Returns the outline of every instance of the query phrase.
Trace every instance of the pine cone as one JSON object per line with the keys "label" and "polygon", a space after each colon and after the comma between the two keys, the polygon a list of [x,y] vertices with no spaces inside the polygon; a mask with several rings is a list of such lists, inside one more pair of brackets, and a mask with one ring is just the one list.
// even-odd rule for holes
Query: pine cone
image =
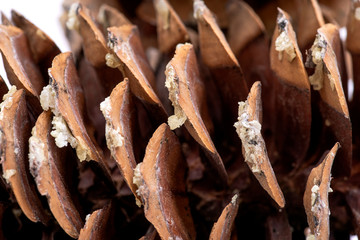
{"label": "pine cone", "polygon": [[360,31],[360,1],[310,0],[285,1],[197,0],[109,1],[84,0],[79,2],[65,1],[62,23],[72,51],[62,53],[50,37],[18,12],[12,11],[10,20],[2,13],[0,29],[0,46],[7,78],[0,78],[0,143],[1,155],[0,198],[0,239],[99,239],[305,239],[346,239],[355,234],[360,236],[360,192],[359,173],[360,116],[357,111],[360,101],[360,45],[358,38]]}

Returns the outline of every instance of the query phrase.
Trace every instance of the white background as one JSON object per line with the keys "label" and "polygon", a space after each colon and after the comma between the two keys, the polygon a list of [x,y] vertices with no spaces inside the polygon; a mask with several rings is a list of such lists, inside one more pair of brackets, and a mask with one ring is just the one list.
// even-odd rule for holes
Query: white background
{"label": "white background", "polygon": [[[0,9],[10,20],[11,18],[10,13],[12,9],[16,10],[18,12],[23,15],[34,24],[46,33],[58,46],[62,52],[69,51],[70,48],[60,24],[60,17],[62,13],[62,4],[63,0],[1,0],[0,3]],[[0,74],[3,78],[7,80],[5,71],[4,71],[2,62],[2,58],[0,58]]]}

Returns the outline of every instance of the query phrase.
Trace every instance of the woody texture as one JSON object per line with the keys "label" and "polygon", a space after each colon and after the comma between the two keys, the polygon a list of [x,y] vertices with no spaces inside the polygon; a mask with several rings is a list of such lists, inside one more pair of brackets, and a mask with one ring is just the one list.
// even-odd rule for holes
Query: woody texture
{"label": "woody texture", "polygon": [[314,240],[347,239],[360,233],[360,0],[134,0],[67,0],[62,3],[63,13],[59,20],[71,50],[62,52],[53,39],[14,8],[8,17],[0,11],[0,50],[6,75],[0,77],[0,239],[102,239],[182,240],[299,239]]}

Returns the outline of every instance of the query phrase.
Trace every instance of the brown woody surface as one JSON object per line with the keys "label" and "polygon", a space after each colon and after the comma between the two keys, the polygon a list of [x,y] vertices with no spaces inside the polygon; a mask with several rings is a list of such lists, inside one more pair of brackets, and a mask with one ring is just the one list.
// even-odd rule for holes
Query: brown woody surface
{"label": "brown woody surface", "polygon": [[51,79],[50,83],[56,94],[55,103],[56,108],[64,118],[72,133],[79,142],[81,152],[77,153],[81,155],[80,160],[93,160],[102,163],[104,160],[102,151],[88,132],[86,124],[84,121],[84,101],[82,89],[79,83],[79,80],[72,55],[70,52],[60,54],[54,58],[52,66],[49,70],[49,74]]}
{"label": "brown woody surface", "polygon": [[91,240],[104,239],[111,238],[111,231],[109,231],[109,219],[111,216],[111,210],[113,210],[112,203],[110,202],[101,209],[97,210],[90,214],[86,216],[86,222],[84,226],[80,231],[79,240]]}
{"label": "brown woody surface", "polygon": [[[321,55],[321,59],[320,64],[324,65],[318,72],[318,77],[316,76],[317,71],[311,76],[309,78],[317,78],[323,81],[323,87],[318,90],[321,98],[320,105],[320,109],[324,123],[331,133],[334,140],[339,142],[342,147],[339,151],[338,155],[342,161],[335,162],[334,174],[338,176],[341,175],[346,176],[350,175],[351,170],[352,152],[352,127],[346,98],[343,89],[337,56],[339,40],[339,34],[337,26],[331,24],[327,24],[318,29],[317,38],[320,39],[319,42],[323,47],[324,51]],[[315,60],[313,57],[311,61]]]}
{"label": "brown woody surface", "polygon": [[299,23],[297,32],[299,48],[303,51],[310,47],[315,37],[314,37],[318,28],[322,27],[325,23],[318,1],[314,0],[301,0],[299,4]]}
{"label": "brown woody surface", "polygon": [[34,60],[28,44],[26,36],[22,30],[16,27],[9,25],[10,26],[0,25],[0,49],[4,63],[5,68],[9,82],[14,85],[19,89],[23,88],[26,92],[30,106],[31,113],[37,116],[41,111],[41,107],[38,99],[43,86],[44,87],[45,83],[39,68]]}
{"label": "brown woody surface", "polygon": [[271,67],[277,79],[276,84],[276,108],[278,113],[276,125],[276,132],[282,134],[277,134],[275,142],[277,150],[281,156],[285,156],[291,160],[287,163],[282,163],[284,167],[290,165],[294,166],[299,164],[305,158],[310,142],[311,118],[311,102],[310,85],[303,61],[301,53],[297,43],[295,33],[291,24],[291,20],[288,14],[279,8],[278,11],[277,23],[272,40],[270,51],[270,59]]}
{"label": "brown woody surface", "polygon": [[[360,9],[359,1],[316,0],[236,1],[218,0],[196,1],[188,0],[160,0],[116,1],[82,0],[78,3],[66,0],[61,20],[73,52],[60,54],[47,35],[14,10],[10,19],[1,13],[0,49],[3,54],[8,79],[22,91],[20,104],[24,114],[28,111],[29,117],[15,118],[17,129],[5,128],[1,135],[4,140],[9,131],[28,133],[19,141],[1,141],[0,148],[5,149],[2,169],[9,160],[28,159],[28,151],[19,152],[13,145],[30,146],[29,166],[24,167],[28,184],[17,172],[0,170],[0,239],[68,239],[79,236],[83,239],[166,239],[182,235],[184,239],[209,239],[210,235],[222,234],[224,239],[311,239],[312,223],[307,221],[307,214],[314,215],[309,206],[304,208],[303,197],[307,189],[307,204],[316,203],[318,192],[331,211],[330,217],[321,210],[321,238],[349,239],[349,235],[359,234],[360,190],[359,135],[358,30]],[[306,186],[308,177],[322,167],[323,152],[332,147],[335,142],[342,144],[332,168],[331,186],[334,192],[327,197],[327,191]],[[63,125],[78,142],[85,141],[85,153],[99,161],[78,161],[75,149],[58,147],[54,138],[59,117],[64,117]],[[53,112],[40,115],[39,96],[49,79],[48,72],[49,66],[55,102]],[[243,144],[233,128],[239,101],[245,101],[248,92],[243,86],[251,87],[254,83],[256,94],[250,93],[247,110],[243,112]],[[20,188],[6,183],[6,179],[13,181],[17,176],[40,201],[24,208],[25,197],[18,197]],[[42,144],[34,144],[29,131],[37,119],[35,135],[47,143],[48,161],[41,161],[42,157],[32,158],[32,153],[41,157]],[[3,102],[0,115],[7,117],[0,122],[7,126],[12,124],[7,104],[19,104],[13,95]],[[45,210],[45,224],[31,222],[41,209]],[[347,45],[338,35],[347,18]],[[0,96],[8,92],[5,82],[0,82]],[[355,90],[347,92],[349,78],[353,78]],[[234,193],[238,193],[237,204],[228,203]],[[170,123],[174,117],[178,117],[179,128]],[[167,119],[174,131],[164,126]],[[149,198],[139,198],[144,191]],[[326,172],[322,180],[330,179]],[[317,89],[309,88],[309,82]],[[344,46],[351,52],[346,54]]]}
{"label": "brown woody surface", "polygon": [[15,196],[16,200],[24,213],[31,221],[35,222],[39,221],[45,224],[49,221],[49,216],[47,215],[39,197],[39,194],[36,192],[34,179],[30,178],[29,164],[27,156],[28,152],[28,138],[30,137],[31,127],[27,110],[24,90],[17,90],[14,86],[7,97],[8,100],[2,103],[0,120],[1,134],[1,142],[2,154],[1,158],[2,164],[3,176],[9,184]]}
{"label": "brown woody surface", "polygon": [[261,133],[253,133],[254,129],[262,123],[261,89],[261,82],[255,82],[252,87],[246,102],[239,102],[239,121],[235,125],[238,134],[241,139],[243,147],[242,151],[245,161],[261,185],[282,209],[285,205],[285,200],[282,192],[280,188],[268,157],[265,143]]}
{"label": "brown woody surface", "polygon": [[240,66],[225,37],[217,23],[213,15],[202,0],[196,0],[194,3],[194,16],[197,20],[199,33],[200,48],[202,59],[205,64],[209,69],[213,76],[216,84],[219,89],[226,110],[231,113],[231,117],[235,120],[236,112],[236,107],[237,102],[245,99],[248,93],[248,86],[247,86]]}
{"label": "brown woody surface", "polygon": [[218,220],[214,225],[211,231],[209,239],[212,240],[230,240],[232,231],[240,202],[238,193],[237,195],[236,193],[231,200],[231,201],[224,209]]}
{"label": "brown woody surface", "polygon": [[[213,143],[207,128],[210,124],[206,124],[205,120],[209,119],[208,114],[204,100],[204,92],[203,83],[201,82],[194,51],[191,44],[182,44],[177,47],[174,57],[167,65],[165,74],[168,80],[174,82],[178,89],[173,91],[176,96],[178,103],[173,105],[175,108],[175,116],[181,114],[176,112],[176,108],[180,108],[179,112],[185,115],[186,120],[184,124],[186,128],[194,139],[204,148],[208,156],[210,162],[219,175],[220,179],[223,183],[227,183],[227,174],[221,158]],[[180,105],[175,107],[174,105]]]}
{"label": "brown woody surface", "polygon": [[103,26],[104,27],[104,31],[108,28],[112,26],[119,26],[124,25],[131,24],[131,23],[122,12],[121,12],[117,9],[106,4],[102,4],[99,10],[98,19],[98,20]]}
{"label": "brown woody surface", "polygon": [[155,83],[154,74],[147,61],[140,39],[139,33],[137,27],[133,25],[123,25],[118,27],[112,27],[108,29],[109,38],[108,42],[116,55],[124,65],[119,66],[122,69],[123,75],[129,79],[130,86],[134,95],[140,99],[156,121],[162,121],[167,115],[162,104],[156,94],[154,90]]}
{"label": "brown woody surface", "polygon": [[[360,6],[360,1],[352,1],[351,9],[348,15],[346,30],[347,29],[346,49],[351,53],[351,57],[352,69],[349,74],[350,76],[352,72],[353,78],[354,88],[352,101],[350,101],[349,107],[352,111],[351,116],[352,122],[357,122],[359,119],[359,114],[356,110],[359,105],[360,87],[360,74],[359,70],[360,62],[360,45],[358,40],[360,36],[359,34],[360,26],[360,21],[356,17],[356,11]],[[359,133],[359,128],[357,125],[353,125],[354,137],[358,143],[357,133]]]}
{"label": "brown woody surface", "polygon": [[130,90],[129,81],[130,80],[126,79],[115,87],[110,96],[101,104],[109,104],[101,108],[106,120],[106,139],[108,148],[111,150],[111,154],[117,163],[125,180],[136,198],[137,186],[133,183],[134,171],[136,164],[134,149],[133,135],[134,131],[136,114],[134,109],[135,107]]}
{"label": "brown woody surface", "polygon": [[137,166],[138,175],[136,181],[134,177],[134,182],[138,182],[138,194],[144,204],[145,217],[153,224],[162,239],[176,238],[187,239],[195,239],[196,234],[190,212],[188,199],[185,194],[185,163],[181,156],[180,145],[176,135],[172,132],[167,124],[162,124],[154,133],[148,144],[143,162]]}
{"label": "brown woody surface", "polygon": [[153,1],[156,14],[157,25],[158,45],[161,52],[167,53],[171,53],[174,51],[175,47],[178,43],[185,43],[189,38],[186,28],[177,14],[167,0],[155,0]]}
{"label": "brown woody surface", "polygon": [[50,209],[55,218],[67,234],[74,238],[78,238],[80,231],[83,225],[83,221],[73,201],[73,197],[69,191],[70,187],[66,178],[69,178],[70,174],[66,174],[66,169],[68,166],[72,167],[77,165],[71,164],[67,164],[68,160],[75,161],[75,159],[69,159],[70,155],[65,152],[69,149],[59,148],[55,145],[54,138],[50,135],[51,129],[52,114],[50,111],[46,111],[39,116],[32,131],[32,136],[29,141],[30,146],[29,147],[30,171],[35,179],[40,194],[47,197]]}
{"label": "brown woody surface", "polygon": [[330,187],[331,175],[331,170],[335,156],[340,146],[338,142],[334,146],[327,154],[320,164],[312,169],[308,178],[306,187],[304,195],[304,205],[306,212],[309,225],[312,233],[316,239],[329,239],[330,232],[329,225],[329,217],[330,213],[329,206],[328,193],[332,191]]}
{"label": "brown woody surface", "polygon": [[25,35],[28,40],[31,53],[34,60],[39,66],[42,73],[45,81],[47,81],[47,69],[51,66],[52,60],[56,55],[60,53],[60,50],[54,42],[49,36],[19,13],[14,10],[13,9],[11,13],[11,17],[13,24],[23,30]]}
{"label": "brown woody surface", "polygon": [[228,8],[228,13],[230,21],[229,25],[228,36],[228,42],[232,50],[236,55],[254,40],[259,36],[263,34],[266,28],[260,18],[254,11],[246,2],[242,1],[233,1]]}

